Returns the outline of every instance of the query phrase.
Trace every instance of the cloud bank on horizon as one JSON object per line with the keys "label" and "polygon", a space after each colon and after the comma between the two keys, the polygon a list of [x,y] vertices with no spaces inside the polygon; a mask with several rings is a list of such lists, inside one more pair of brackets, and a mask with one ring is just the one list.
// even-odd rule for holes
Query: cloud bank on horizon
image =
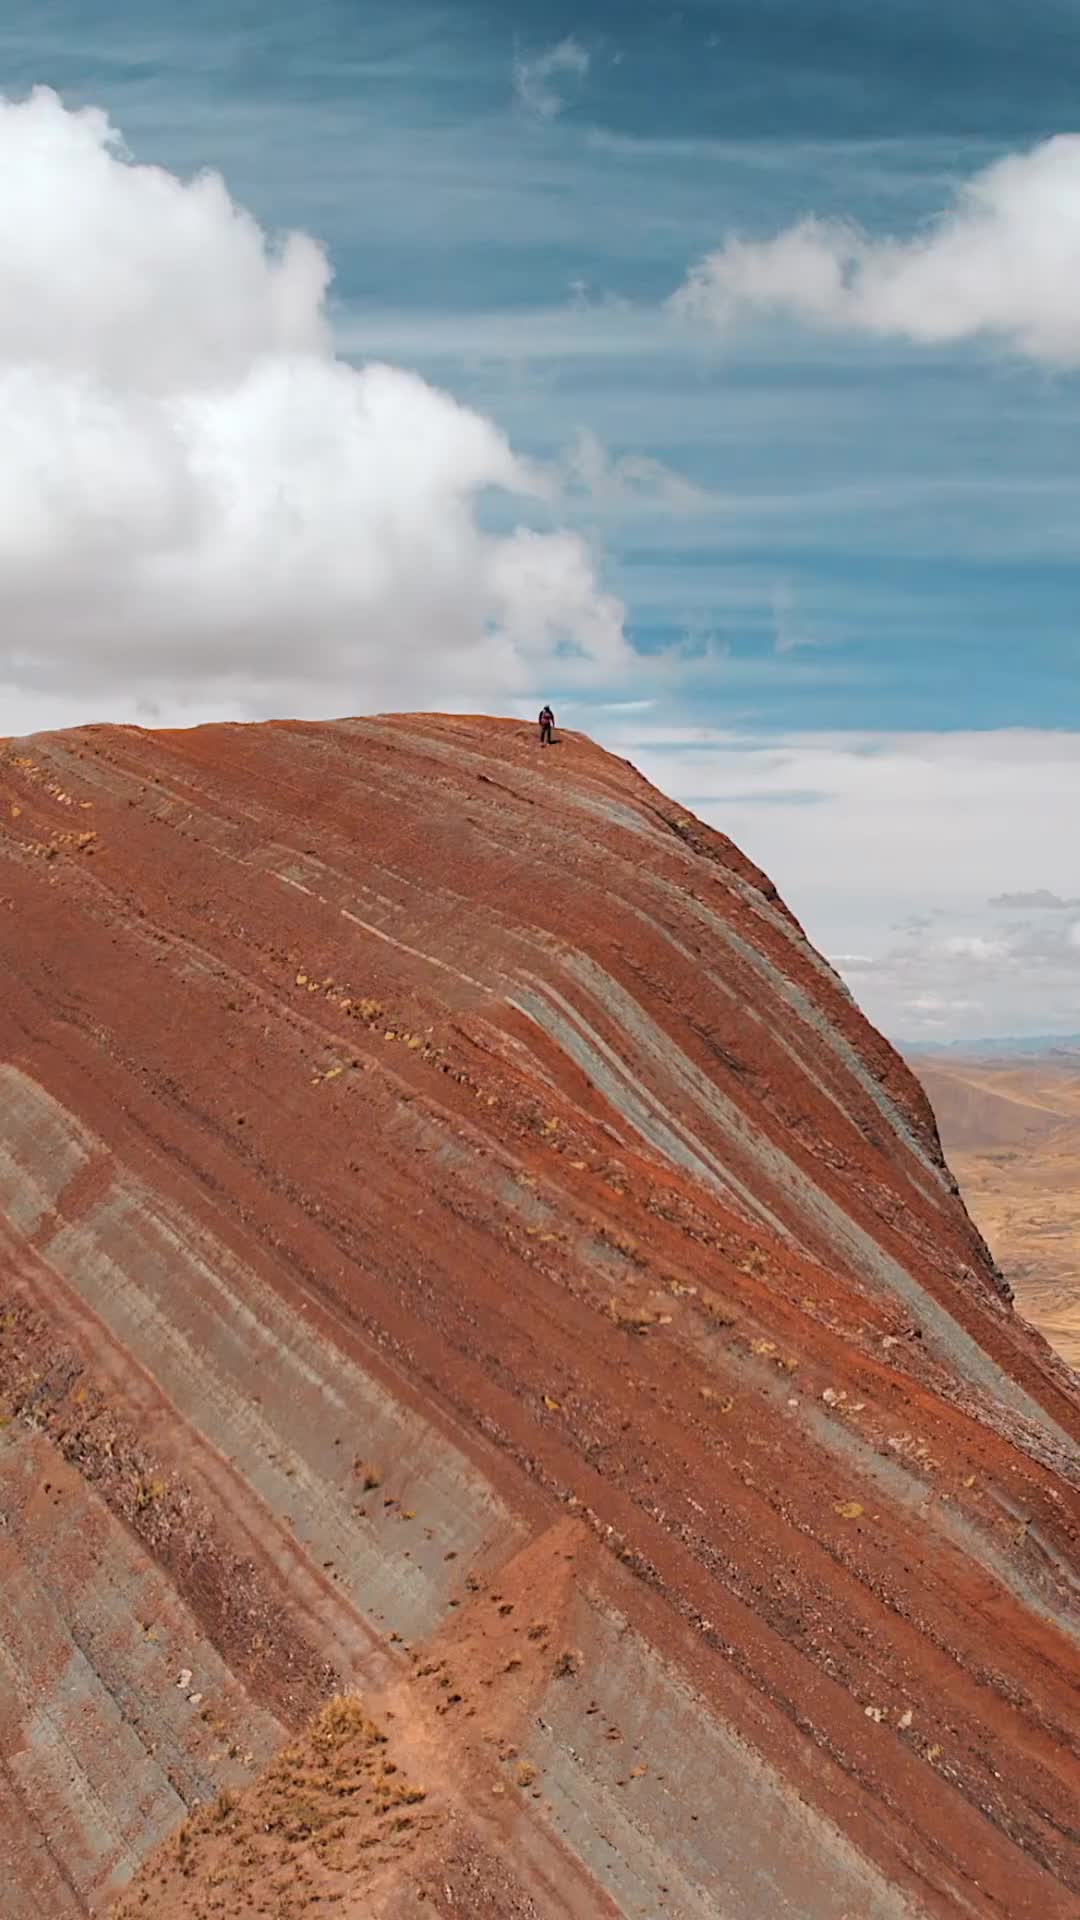
{"label": "cloud bank on horizon", "polygon": [[[325,303],[331,268],[319,244],[301,232],[272,242],[213,173],[186,180],[131,160],[104,112],[69,109],[47,88],[17,103],[0,98],[0,391],[5,437],[0,490],[0,681],[46,697],[57,685],[102,699],[141,695],[147,706],[228,703],[238,712],[354,710],[358,704],[504,702],[541,685],[557,655],[562,682],[585,685],[618,672],[626,657],[621,604],[599,584],[587,543],[571,530],[539,531],[516,511],[548,500],[555,482],[492,422],[411,372],[383,363],[357,368],[335,357]],[[483,519],[483,503],[494,492],[511,505],[498,531]]]}
{"label": "cloud bank on horizon", "polygon": [[1035,361],[1058,367],[1080,367],[1080,135],[1057,135],[1026,152],[1005,155],[958,186],[950,206],[911,238],[873,238],[847,220],[807,216],[764,241],[732,236],[695,266],[674,298],[676,306],[725,330],[756,313],[788,314],[813,326],[902,338],[924,347],[988,337]]}
{"label": "cloud bank on horizon", "polygon": [[[968,1035],[1078,1030],[1080,1026],[1080,898],[1059,885],[1076,873],[1076,853],[1061,824],[1072,819],[1080,783],[1080,733],[1017,729],[980,733],[798,732],[785,737],[666,725],[651,717],[611,723],[612,744],[623,743],[648,777],[728,833],[773,876],[801,918],[812,908],[811,936],[828,953],[864,1009],[892,1035],[913,1042]],[[1002,874],[1026,878],[1029,885],[1002,893],[995,891]]]}

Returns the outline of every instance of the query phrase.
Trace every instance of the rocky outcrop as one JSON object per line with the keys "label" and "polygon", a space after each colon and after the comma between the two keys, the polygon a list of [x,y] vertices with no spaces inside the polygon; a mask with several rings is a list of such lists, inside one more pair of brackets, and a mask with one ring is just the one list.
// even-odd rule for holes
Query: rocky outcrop
{"label": "rocky outcrop", "polygon": [[304,1913],[318,1899],[347,1916],[430,1914],[898,1920],[952,1915],[1062,1920],[1076,1911],[1077,1392],[1073,1376],[1011,1309],[947,1171],[926,1098],[757,870],[730,844],[582,738],[539,754],[531,730],[489,720],[423,717],[161,733],[99,728],[0,744],[0,1857],[8,1920],[123,1914]]}

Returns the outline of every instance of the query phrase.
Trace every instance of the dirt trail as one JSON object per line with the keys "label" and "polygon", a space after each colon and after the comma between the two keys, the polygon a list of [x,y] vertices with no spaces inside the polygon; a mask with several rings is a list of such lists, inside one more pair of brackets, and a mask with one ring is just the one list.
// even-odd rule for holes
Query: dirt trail
{"label": "dirt trail", "polygon": [[750,862],[620,763],[573,735],[541,761],[530,730],[485,719],[413,718],[157,733],[101,728],[0,744],[0,1857],[13,1920],[116,1915],[436,1915],[773,1920],[1065,1920],[1077,1903],[1078,1390],[1070,1372],[1020,1317],[955,1191],[924,1094]]}

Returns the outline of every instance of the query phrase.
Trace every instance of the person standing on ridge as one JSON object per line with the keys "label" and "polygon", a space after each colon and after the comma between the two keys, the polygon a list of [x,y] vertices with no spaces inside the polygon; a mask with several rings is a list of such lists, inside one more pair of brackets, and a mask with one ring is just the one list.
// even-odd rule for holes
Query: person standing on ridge
{"label": "person standing on ridge", "polygon": [[540,731],[540,742],[541,746],[553,743],[553,730],[555,722],[554,714],[549,705],[545,704],[540,713],[538,719]]}

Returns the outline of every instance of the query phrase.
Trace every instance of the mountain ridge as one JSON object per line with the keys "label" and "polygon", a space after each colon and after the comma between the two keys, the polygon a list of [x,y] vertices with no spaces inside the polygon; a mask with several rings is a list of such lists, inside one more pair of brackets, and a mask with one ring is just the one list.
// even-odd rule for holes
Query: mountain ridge
{"label": "mountain ridge", "polygon": [[[578,735],[541,754],[532,728],[470,716],[416,715],[161,733],[95,727],[0,745],[0,1259],[2,1263],[0,1633],[16,1647],[0,1770],[17,1920],[52,1902],[58,1920],[143,1896],[163,1918],[206,1909],[255,1843],[255,1809],[285,1810],[258,1868],[286,1913],[333,1895],[341,1912],[502,1914],[759,1913],[818,1919],[1072,1912],[1080,1866],[1066,1830],[1075,1779],[1063,1715],[1075,1665],[1076,1381],[1018,1315],[948,1173],[928,1099],[757,869],[728,841]],[[366,1811],[332,1841],[318,1808],[354,1789]],[[317,1718],[338,1693],[362,1695],[371,1720]],[[395,1803],[383,1748],[428,1798]],[[16,1629],[30,1606],[50,1623],[37,1645]]]}
{"label": "mountain ridge", "polygon": [[963,1059],[969,1057],[990,1059],[1015,1055],[1037,1057],[1063,1054],[1070,1057],[1080,1052],[1080,1034],[1037,1034],[1025,1036],[1000,1036],[977,1039],[936,1042],[925,1040],[896,1041],[897,1048],[906,1059],[916,1064],[923,1057],[931,1058],[942,1055]]}

